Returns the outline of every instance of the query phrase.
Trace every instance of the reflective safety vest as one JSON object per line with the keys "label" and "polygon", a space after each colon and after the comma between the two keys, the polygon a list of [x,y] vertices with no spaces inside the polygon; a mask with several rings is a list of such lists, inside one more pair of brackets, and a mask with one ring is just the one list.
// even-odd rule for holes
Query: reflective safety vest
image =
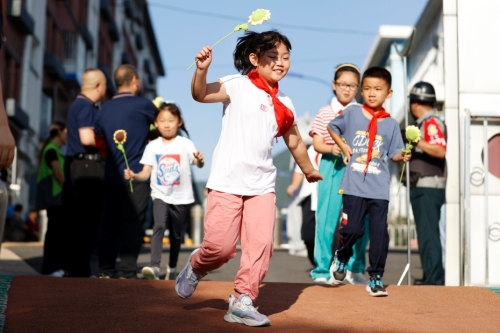
{"label": "reflective safety vest", "polygon": [[41,210],[53,206],[58,206],[62,205],[62,184],[59,183],[55,177],[52,169],[46,162],[46,153],[52,149],[56,152],[61,171],[64,175],[64,156],[60,148],[52,141],[50,141],[43,150],[41,159],[37,182],[36,209]]}

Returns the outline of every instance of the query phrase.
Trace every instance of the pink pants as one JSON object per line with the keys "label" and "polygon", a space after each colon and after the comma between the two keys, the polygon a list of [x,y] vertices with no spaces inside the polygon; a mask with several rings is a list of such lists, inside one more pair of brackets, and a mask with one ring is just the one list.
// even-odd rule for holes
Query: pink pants
{"label": "pink pants", "polygon": [[192,258],[191,262],[193,269],[200,273],[207,273],[219,268],[235,256],[237,240],[241,237],[241,245],[242,255],[239,269],[235,278],[234,289],[237,294],[248,293],[251,299],[255,300],[259,293],[259,286],[268,272],[269,264],[273,251],[275,212],[275,193],[255,196],[244,196],[231,194],[210,190],[208,196],[208,203],[207,212],[204,223],[204,238],[199,250]]}

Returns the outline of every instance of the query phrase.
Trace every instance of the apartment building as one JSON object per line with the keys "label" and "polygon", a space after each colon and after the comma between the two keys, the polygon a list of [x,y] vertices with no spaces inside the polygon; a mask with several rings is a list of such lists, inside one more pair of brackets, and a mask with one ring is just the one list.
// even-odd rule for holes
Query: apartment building
{"label": "apartment building", "polygon": [[147,4],[145,0],[3,0],[2,9],[4,16],[4,33],[6,40],[0,52],[0,77],[2,81],[5,106],[10,126],[16,141],[17,153],[13,167],[9,172],[9,179],[12,201],[22,203],[28,209],[34,202],[40,142],[47,137],[50,123],[55,120],[65,120],[67,109],[80,89],[82,73],[86,68],[97,67],[105,73],[108,85],[105,100],[110,99],[116,92],[112,77],[114,71],[120,64],[132,64],[138,69],[142,84],[141,95],[153,99],[156,95],[157,78],[165,74]]}

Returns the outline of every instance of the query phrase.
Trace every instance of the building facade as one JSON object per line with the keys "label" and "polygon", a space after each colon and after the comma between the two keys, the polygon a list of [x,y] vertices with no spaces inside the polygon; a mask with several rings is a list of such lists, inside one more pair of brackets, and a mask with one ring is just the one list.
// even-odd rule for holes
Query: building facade
{"label": "building facade", "polygon": [[101,69],[107,77],[107,92],[104,102],[112,97],[116,92],[113,80],[113,72],[120,64],[133,64],[138,70],[142,85],[141,96],[153,99],[156,95],[157,77],[165,75],[146,0],[3,0],[4,26],[5,43],[0,52],[0,78],[2,82],[6,110],[17,147],[15,160],[8,179],[13,203],[22,203],[27,209],[34,204],[40,142],[48,136],[48,129],[52,121],[66,119],[67,109],[79,91],[84,70],[91,67]]}

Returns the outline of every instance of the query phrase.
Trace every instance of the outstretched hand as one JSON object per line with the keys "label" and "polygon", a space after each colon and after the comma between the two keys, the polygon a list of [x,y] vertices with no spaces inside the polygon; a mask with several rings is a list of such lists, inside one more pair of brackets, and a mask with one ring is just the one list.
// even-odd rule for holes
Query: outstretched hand
{"label": "outstretched hand", "polygon": [[198,152],[194,152],[193,155],[196,160],[196,164],[200,167],[204,165],[204,158],[201,152],[197,151]]}
{"label": "outstretched hand", "polygon": [[323,178],[321,174],[320,174],[318,170],[314,169],[313,170],[313,171],[305,175],[306,178],[309,183],[317,182],[318,181],[323,180]]}

